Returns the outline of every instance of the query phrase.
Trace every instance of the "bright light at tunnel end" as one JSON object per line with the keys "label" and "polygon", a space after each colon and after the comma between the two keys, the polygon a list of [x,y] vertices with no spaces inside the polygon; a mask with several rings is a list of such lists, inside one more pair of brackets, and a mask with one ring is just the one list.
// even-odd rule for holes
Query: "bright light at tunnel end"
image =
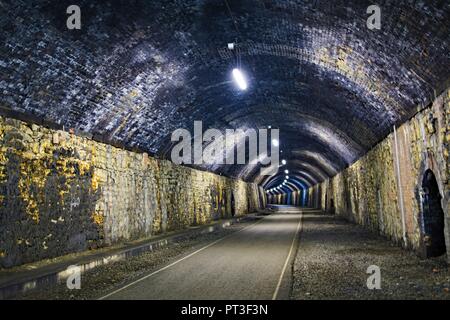
{"label": "bright light at tunnel end", "polygon": [[237,69],[239,68],[235,68],[232,70],[232,74],[235,81],[238,86],[241,90],[246,90],[248,87],[247,82],[244,75],[241,70]]}

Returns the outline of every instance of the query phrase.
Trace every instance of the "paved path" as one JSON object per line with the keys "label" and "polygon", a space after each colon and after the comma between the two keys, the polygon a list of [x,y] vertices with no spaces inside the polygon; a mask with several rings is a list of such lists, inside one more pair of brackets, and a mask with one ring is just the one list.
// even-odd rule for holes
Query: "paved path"
{"label": "paved path", "polygon": [[299,231],[301,227],[301,215],[299,210],[282,212],[267,216],[247,228],[211,243],[188,255],[129,284],[110,293],[101,299],[274,299],[285,299],[289,298],[290,273]]}

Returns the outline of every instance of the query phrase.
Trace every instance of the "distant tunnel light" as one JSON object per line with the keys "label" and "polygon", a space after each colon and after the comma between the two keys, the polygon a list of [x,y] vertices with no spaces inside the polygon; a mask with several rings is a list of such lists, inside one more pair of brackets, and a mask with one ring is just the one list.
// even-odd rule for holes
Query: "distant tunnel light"
{"label": "distant tunnel light", "polygon": [[280,146],[279,145],[279,141],[276,139],[272,139],[272,145],[276,147]]}
{"label": "distant tunnel light", "polygon": [[286,169],[284,172],[286,174],[290,173],[288,172],[290,171]]}
{"label": "distant tunnel light", "polygon": [[248,86],[247,83],[247,82],[243,74],[239,69],[235,68],[234,68],[232,72],[233,77],[238,86],[241,90],[246,90]]}
{"label": "distant tunnel light", "polygon": [[282,161],[283,166],[284,164],[285,166],[287,162],[284,158]]}
{"label": "distant tunnel light", "polygon": [[288,177],[290,176],[286,175],[286,180],[290,178]]}

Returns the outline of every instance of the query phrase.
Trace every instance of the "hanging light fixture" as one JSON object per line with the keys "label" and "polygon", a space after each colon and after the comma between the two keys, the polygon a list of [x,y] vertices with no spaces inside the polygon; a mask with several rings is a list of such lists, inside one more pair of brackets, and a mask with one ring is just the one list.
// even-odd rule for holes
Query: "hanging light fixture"
{"label": "hanging light fixture", "polygon": [[238,86],[241,90],[246,90],[248,86],[244,75],[240,69],[236,68],[234,68],[232,72],[232,73],[234,80]]}

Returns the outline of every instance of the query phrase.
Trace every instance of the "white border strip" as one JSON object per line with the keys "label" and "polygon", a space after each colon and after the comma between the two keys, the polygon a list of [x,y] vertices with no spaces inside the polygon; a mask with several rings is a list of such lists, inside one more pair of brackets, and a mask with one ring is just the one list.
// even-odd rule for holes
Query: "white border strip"
{"label": "white border strip", "polygon": [[169,268],[185,260],[206,249],[235,234],[243,231],[255,226],[257,224],[265,219],[265,217],[252,224],[236,232],[234,232],[215,241],[201,248],[182,258],[170,264],[151,273],[128,284],[116,290],[115,290],[108,294],[97,299],[98,300],[103,300],[117,293],[138,283]]}
{"label": "white border strip", "polygon": [[274,293],[272,297],[272,300],[276,300],[279,292],[284,275],[287,267],[290,260],[299,231],[302,224],[303,211],[300,214],[300,220],[297,226],[296,231],[292,240],[291,246],[288,255],[286,259],[281,273],[276,287]]}

